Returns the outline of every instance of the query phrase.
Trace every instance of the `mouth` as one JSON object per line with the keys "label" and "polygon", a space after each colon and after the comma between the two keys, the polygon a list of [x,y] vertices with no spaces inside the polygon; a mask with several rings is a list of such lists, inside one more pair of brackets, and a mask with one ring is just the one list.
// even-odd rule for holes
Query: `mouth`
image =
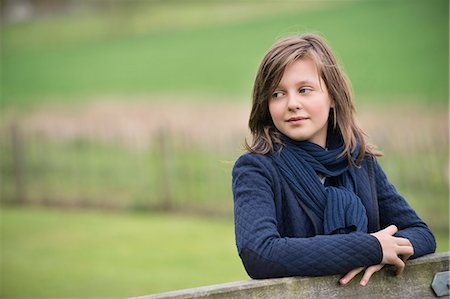
{"label": "mouth", "polygon": [[300,123],[310,118],[306,117],[300,116],[295,116],[297,117],[292,117],[287,120],[287,122],[292,123]]}

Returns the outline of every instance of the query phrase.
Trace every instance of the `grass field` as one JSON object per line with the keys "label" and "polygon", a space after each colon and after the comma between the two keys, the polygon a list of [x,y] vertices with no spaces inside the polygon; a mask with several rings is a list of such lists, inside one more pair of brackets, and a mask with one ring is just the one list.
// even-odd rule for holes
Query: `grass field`
{"label": "grass field", "polygon": [[[284,1],[268,1],[250,0],[237,3],[233,1],[120,1],[120,5],[94,11],[82,11],[33,19],[23,23],[1,23],[0,145],[1,246],[0,265],[0,298],[121,298],[243,279],[247,278],[234,246],[230,173],[233,162],[239,154],[246,130],[241,110],[222,106],[249,103],[253,79],[262,55],[276,39],[287,34],[308,31],[320,33],[329,41],[352,81],[358,109],[366,104],[365,127],[387,156],[379,160],[392,182],[430,226],[438,239],[438,251],[449,251],[448,152],[448,0]],[[14,123],[24,130],[22,150],[24,197],[30,206],[22,209],[8,204],[17,199],[17,151],[8,132]],[[173,205],[180,211],[221,212],[221,218],[156,213],[169,193]],[[174,131],[169,157],[163,155],[158,133],[161,128]],[[32,207],[39,204],[72,207],[62,210]],[[76,210],[80,207],[96,207],[111,212]],[[153,106],[140,105],[139,101],[151,102]]]}
{"label": "grass field", "polygon": [[[207,218],[188,216],[156,214],[121,214],[79,211],[62,211],[37,208],[1,208],[1,256],[0,260],[1,298],[122,298],[238,280],[248,279],[235,249],[232,218]],[[438,251],[448,251],[449,234],[437,234],[438,242]]]}
{"label": "grass field", "polygon": [[[37,117],[30,115],[35,121],[25,122],[19,144],[14,147],[10,130],[4,130],[0,136],[0,168],[3,186],[0,190],[1,202],[12,202],[22,199],[25,203],[64,206],[89,207],[129,210],[156,210],[170,206],[177,210],[199,210],[232,215],[231,172],[233,163],[242,152],[240,148],[246,134],[245,125],[247,115],[241,114],[240,109],[232,106],[221,107],[192,104],[177,105],[177,109],[161,106],[156,112],[153,106],[119,106],[110,114],[102,112],[110,106],[105,105],[95,111],[89,108],[84,112],[78,107],[79,114],[72,117],[63,110],[52,112],[50,107]],[[434,230],[448,230],[448,176],[446,172],[448,163],[448,125],[446,112],[441,109],[419,106],[414,109],[409,105],[407,109],[400,105],[378,106],[365,107],[359,118],[374,143],[379,145],[386,155],[379,160],[392,182]],[[192,119],[181,120],[175,116],[171,133],[158,131],[159,127],[151,123],[147,126],[145,120],[155,118],[157,114],[177,111],[192,113]],[[160,120],[166,124],[171,123],[164,117]],[[220,119],[220,124],[212,125],[215,119]],[[81,130],[75,134],[74,127]],[[210,115],[206,119],[202,114]],[[153,125],[158,130],[152,131]]]}
{"label": "grass field", "polygon": [[[181,101],[185,95],[249,95],[253,78],[262,55],[277,38],[290,33],[309,31],[319,32],[327,38],[347,70],[359,99],[364,100],[368,96],[376,96],[377,101],[387,102],[395,100],[444,103],[447,99],[448,67],[448,2],[443,0],[421,1],[398,1],[346,1],[328,2],[315,9],[294,6],[288,11],[278,12],[269,6],[258,15],[250,14],[245,18],[221,19],[215,15],[210,16],[206,10],[187,9],[187,5],[160,7],[162,19],[187,14],[186,21],[175,22],[173,26],[158,23],[137,25],[126,20],[134,10],[111,13],[45,19],[23,24],[5,24],[2,28],[2,101],[8,106],[29,106],[47,101],[76,102],[98,95],[121,95],[125,97],[149,93],[176,94]],[[236,11],[243,7],[250,12],[252,1],[241,7],[236,3]],[[194,17],[202,12],[208,17],[202,18]],[[220,12],[220,3],[215,11]],[[194,24],[193,19],[201,20]],[[79,23],[85,24],[77,29]]]}
{"label": "grass field", "polygon": [[159,292],[238,280],[247,278],[235,249],[232,219],[201,218],[189,216],[153,214],[120,214],[93,212],[48,210],[37,208],[20,209],[2,207],[1,216],[1,298],[123,298]]}
{"label": "grass field", "polygon": [[14,157],[20,152],[22,162],[23,182],[21,186],[24,201],[30,204],[41,204],[63,206],[93,207],[120,210],[157,210],[171,207],[180,210],[194,208],[224,214],[231,215],[232,206],[231,181],[231,169],[236,155],[229,151],[216,150],[191,143],[184,145],[170,144],[181,139],[174,137],[166,142],[164,150],[159,143],[143,150],[130,149],[121,144],[79,139],[67,142],[60,142],[35,136],[23,138],[24,147],[20,150],[14,149],[8,139],[0,138],[0,149],[4,154],[0,159],[0,170],[3,175],[2,180],[3,185],[0,191],[1,201],[10,203],[17,201],[16,166]]}

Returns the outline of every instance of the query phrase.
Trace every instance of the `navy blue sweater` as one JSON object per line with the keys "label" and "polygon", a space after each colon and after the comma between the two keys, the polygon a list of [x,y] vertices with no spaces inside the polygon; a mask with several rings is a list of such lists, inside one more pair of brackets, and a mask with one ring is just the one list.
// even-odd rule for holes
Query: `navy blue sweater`
{"label": "navy blue sweater", "polygon": [[238,251],[248,275],[254,279],[294,276],[315,276],[345,273],[358,267],[365,267],[380,263],[383,257],[380,242],[370,234],[393,224],[397,226],[399,230],[396,236],[407,238],[412,243],[414,250],[413,258],[434,252],[436,246],[434,237],[430,230],[389,181],[374,157],[367,156],[356,171],[356,193],[366,208],[368,220],[368,233],[353,232],[349,234],[323,235],[323,227],[318,219],[297,199],[271,158],[265,155],[248,153],[243,155],[236,161],[232,174],[232,185],[234,197],[235,232]]}

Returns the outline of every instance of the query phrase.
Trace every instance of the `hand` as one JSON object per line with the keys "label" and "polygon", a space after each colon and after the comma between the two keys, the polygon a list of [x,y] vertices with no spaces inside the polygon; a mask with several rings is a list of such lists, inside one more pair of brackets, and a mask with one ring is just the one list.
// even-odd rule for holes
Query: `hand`
{"label": "hand", "polygon": [[398,275],[402,273],[404,269],[406,260],[414,254],[414,250],[409,240],[405,238],[397,237],[392,236],[398,231],[396,225],[392,225],[371,235],[377,238],[380,243],[382,248],[383,258],[381,264],[390,264],[395,266],[397,270],[396,273]]}
{"label": "hand", "polygon": [[364,274],[360,282],[360,286],[365,286],[368,282],[373,274],[378,271],[382,269],[384,266],[384,264],[380,264],[376,265],[373,265],[367,268],[362,267],[354,269],[348,273],[342,278],[339,281],[341,285],[345,285],[346,284],[358,274],[362,271],[365,270]]}
{"label": "hand", "polygon": [[414,250],[409,240],[404,238],[395,237],[393,236],[398,230],[394,224],[373,234],[379,241],[382,247],[383,259],[381,264],[371,266],[367,268],[362,267],[354,269],[345,275],[340,281],[341,285],[345,285],[359,273],[365,269],[365,272],[360,282],[360,286],[365,286],[373,274],[383,268],[385,264],[391,264],[395,266],[397,270],[396,273],[397,275],[403,272],[406,260],[414,254]]}

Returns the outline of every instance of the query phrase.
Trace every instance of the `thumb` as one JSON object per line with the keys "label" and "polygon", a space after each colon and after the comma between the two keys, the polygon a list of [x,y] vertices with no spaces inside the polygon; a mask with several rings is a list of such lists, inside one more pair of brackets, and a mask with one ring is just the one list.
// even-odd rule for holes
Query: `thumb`
{"label": "thumb", "polygon": [[393,235],[398,231],[398,229],[395,225],[391,225],[382,230],[386,233],[387,233],[392,236]]}

